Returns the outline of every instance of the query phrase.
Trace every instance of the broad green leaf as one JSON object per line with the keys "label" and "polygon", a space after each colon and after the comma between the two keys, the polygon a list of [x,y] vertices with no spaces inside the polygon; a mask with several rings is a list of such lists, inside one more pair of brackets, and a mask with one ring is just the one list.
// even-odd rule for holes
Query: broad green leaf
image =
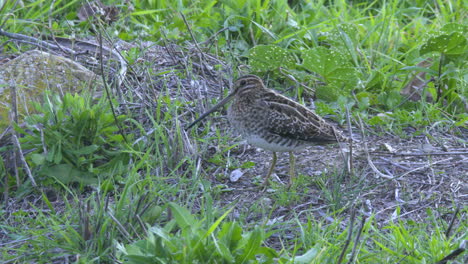
{"label": "broad green leaf", "polygon": [[194,225],[197,221],[187,209],[180,206],[175,203],[171,202],[169,205],[174,215],[174,217],[178,225],[183,229],[190,226]]}
{"label": "broad green leaf", "polygon": [[61,164],[48,167],[41,170],[41,174],[46,176],[55,178],[64,184],[72,183],[75,182],[87,185],[90,184],[97,184],[98,182],[97,178],[91,173],[82,171],[75,168],[68,164]]}
{"label": "broad green leaf", "polygon": [[250,233],[248,237],[246,237],[247,241],[244,248],[244,253],[240,258],[240,263],[246,263],[246,261],[250,260],[255,258],[255,255],[261,245],[262,241],[263,238],[262,233],[259,228],[256,228],[255,230]]}
{"label": "broad green leaf", "polygon": [[377,70],[373,70],[366,83],[366,87],[369,88],[380,86],[381,86],[385,79],[385,75],[379,71]]}
{"label": "broad green leaf", "polygon": [[212,234],[222,221],[234,208],[235,207],[232,207],[224,213],[221,217],[217,219],[205,233],[198,241],[194,247],[194,250],[198,249],[198,248],[203,241],[210,235]]}
{"label": "broad green leaf", "polygon": [[277,39],[276,35],[265,27],[260,24],[259,24],[254,21],[252,21],[253,24],[260,28],[263,32],[263,33],[268,34],[271,38],[276,39]]}
{"label": "broad green leaf", "polygon": [[356,86],[358,78],[357,77],[357,72],[343,55],[335,50],[331,50],[324,47],[317,47],[303,53],[303,67],[310,71],[317,73],[321,76],[326,85],[317,87],[316,94],[318,98],[330,101],[335,100],[340,94],[348,94],[350,90]]}
{"label": "broad green leaf", "polygon": [[240,167],[241,168],[246,169],[255,167],[255,162],[249,161],[247,161],[243,163]]}
{"label": "broad green leaf", "polygon": [[358,37],[359,36],[357,26],[353,24],[344,24],[340,25],[335,28],[328,34],[327,41],[335,45],[343,45],[351,47],[352,46],[357,43]]}
{"label": "broad green leaf", "polygon": [[457,126],[468,127],[468,114],[461,114],[459,117],[460,121],[456,122],[455,125]]}
{"label": "broad green leaf", "polygon": [[218,252],[221,257],[230,263],[234,263],[234,257],[231,253],[230,249],[226,247],[226,245],[219,243],[218,242],[214,237],[213,240],[213,241]]}
{"label": "broad green leaf", "polygon": [[31,155],[31,159],[35,165],[40,165],[44,164],[45,160],[45,156],[42,154],[38,154],[36,153]]}
{"label": "broad green leaf", "polygon": [[218,238],[219,236],[221,242],[226,245],[229,249],[233,250],[235,249],[242,238],[242,229],[237,222],[231,222],[227,223],[224,223],[219,233],[218,234]]}
{"label": "broad green leaf", "polygon": [[94,152],[98,149],[99,149],[99,146],[95,145],[90,145],[77,150],[73,150],[69,151],[77,155],[85,155],[90,154]]}
{"label": "broad green leaf", "polygon": [[359,32],[356,25],[351,24],[344,24],[338,26],[331,31],[327,36],[326,41],[330,43],[334,50],[338,51],[339,53],[347,59],[353,59],[353,61],[357,61],[357,55],[355,51],[358,43]]}
{"label": "broad green leaf", "polygon": [[318,47],[309,50],[303,53],[303,65],[306,69],[317,73],[326,79],[330,74],[330,73],[334,71],[340,67],[345,63],[345,59],[340,53],[332,52],[328,49],[324,47]]}
{"label": "broad green leaf", "polygon": [[323,86],[319,86],[316,88],[316,92],[315,94],[317,98],[329,102],[334,101],[338,98],[341,93],[338,88],[333,86],[327,85]]}
{"label": "broad green leaf", "polygon": [[165,240],[165,241],[169,241],[170,239],[170,237],[164,229],[156,226],[152,226],[154,227],[150,227],[148,231],[153,233],[159,237]]}
{"label": "broad green leaf", "polygon": [[339,52],[322,47],[318,47],[307,51],[303,53],[303,67],[322,76],[327,83],[339,81],[338,82],[344,81],[348,82],[352,79],[356,79],[356,71],[344,56]]}
{"label": "broad green leaf", "polygon": [[224,213],[221,217],[217,219],[207,231],[204,235],[203,238],[204,239],[208,237],[208,236],[214,232],[214,231],[224,219],[234,208],[235,207],[232,207]]}
{"label": "broad green leaf", "polygon": [[459,55],[464,53],[468,51],[467,39],[463,34],[456,32],[451,34],[445,34],[430,38],[420,49],[420,54],[423,55],[427,53],[433,52],[437,52],[449,55]]}
{"label": "broad green leaf", "polygon": [[468,33],[468,26],[456,23],[448,23],[443,26],[440,31],[447,34],[458,32],[464,35],[467,35]]}
{"label": "broad green leaf", "polygon": [[249,61],[250,65],[254,71],[266,71],[275,70],[280,67],[287,68],[293,68],[294,64],[294,60],[287,50],[277,46],[269,45],[259,45],[249,50]]}
{"label": "broad green leaf", "polygon": [[294,259],[294,263],[312,263],[313,261],[317,256],[319,252],[319,251],[316,247],[309,249],[306,253],[300,256],[295,257]]}
{"label": "broad green leaf", "polygon": [[343,84],[346,84],[342,86],[345,88],[348,87],[353,86],[355,85],[357,80],[356,71],[354,68],[350,67],[342,67],[334,70],[335,71],[330,72],[326,79],[331,84],[335,86],[339,86]]}

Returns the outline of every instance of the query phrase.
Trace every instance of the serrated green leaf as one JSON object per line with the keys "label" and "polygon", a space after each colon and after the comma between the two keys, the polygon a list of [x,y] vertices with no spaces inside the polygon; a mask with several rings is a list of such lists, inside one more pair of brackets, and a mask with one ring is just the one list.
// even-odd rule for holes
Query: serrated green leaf
{"label": "serrated green leaf", "polygon": [[326,83],[328,85],[316,87],[316,97],[322,99],[329,101],[335,100],[341,94],[346,94],[357,85],[357,71],[352,66],[342,53],[323,47],[317,47],[303,53],[303,67],[310,71],[314,72],[320,75]]}
{"label": "serrated green leaf", "polygon": [[271,45],[259,45],[249,50],[249,63],[254,71],[266,71],[275,70],[280,67],[287,68],[294,68],[294,60],[290,53],[287,50],[277,46]]}
{"label": "serrated green leaf", "polygon": [[322,76],[327,83],[334,82],[341,82],[345,81],[348,82],[352,79],[356,79],[356,71],[346,59],[342,54],[334,50],[330,50],[326,48],[322,47],[318,47],[307,51],[303,53],[303,65],[306,69],[317,73]]}
{"label": "serrated green leaf", "polygon": [[344,45],[349,46],[353,43],[357,43],[358,35],[359,37],[357,26],[353,24],[342,24],[335,28],[328,34],[327,41],[335,45]]}
{"label": "serrated green leaf", "polygon": [[464,53],[468,51],[467,38],[459,32],[455,32],[451,34],[445,34],[430,38],[425,44],[421,46],[420,50],[420,54],[423,55],[427,53],[433,52],[437,52],[449,55],[459,55]]}
{"label": "serrated green leaf", "polygon": [[335,70],[343,64],[344,58],[340,54],[333,52],[333,53],[328,49],[324,47],[317,47],[304,52],[302,56],[303,60],[303,65],[306,69],[319,74],[325,78],[330,75],[328,74]]}
{"label": "serrated green leaf", "polygon": [[468,26],[456,23],[448,23],[443,26],[440,31],[447,34],[458,32],[464,35],[467,35],[468,33]]}

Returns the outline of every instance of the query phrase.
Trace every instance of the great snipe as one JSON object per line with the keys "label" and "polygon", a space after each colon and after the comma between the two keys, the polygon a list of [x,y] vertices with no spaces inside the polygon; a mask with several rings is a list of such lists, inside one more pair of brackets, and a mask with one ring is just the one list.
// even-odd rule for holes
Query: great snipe
{"label": "great snipe", "polygon": [[264,180],[264,185],[268,184],[268,180],[274,169],[277,159],[276,152],[289,152],[290,160],[290,185],[295,174],[295,158],[292,151],[298,150],[310,145],[324,144],[333,143],[339,141],[348,141],[339,130],[309,109],[298,103],[276,92],[265,87],[262,81],[258,76],[252,75],[245,75],[236,80],[229,95],[185,128],[190,128],[215,110],[232,100],[234,100],[228,110],[228,117],[231,124],[250,144],[273,152],[273,157],[270,168]]}

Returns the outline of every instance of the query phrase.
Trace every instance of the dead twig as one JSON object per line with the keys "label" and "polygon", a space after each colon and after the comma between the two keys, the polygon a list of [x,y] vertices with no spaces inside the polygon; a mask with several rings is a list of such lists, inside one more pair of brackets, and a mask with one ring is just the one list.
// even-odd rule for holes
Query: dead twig
{"label": "dead twig", "polygon": [[203,58],[204,53],[199,46],[197,41],[194,36],[193,32],[185,17],[182,12],[179,12],[180,15],[183,19],[184,23],[186,26],[193,41],[196,47],[200,53],[201,57]]}
{"label": "dead twig", "polygon": [[125,142],[128,143],[128,142],[120,122],[118,121],[116,111],[111,98],[111,92],[107,83],[106,80],[104,72],[103,51],[103,43],[102,34],[100,33],[98,34],[99,46],[99,51],[101,55],[100,58],[100,66],[102,74],[101,76],[103,81],[103,84],[105,88],[107,97],[115,122],[119,129],[119,132],[122,136]]}
{"label": "dead twig", "polygon": [[26,42],[29,44],[34,45],[41,48],[50,49],[60,49],[65,51],[75,57],[76,53],[76,52],[71,49],[66,48],[64,47],[60,47],[45,41],[43,41],[33,37],[24,35],[22,34],[6,32],[0,28],[0,35],[2,35],[18,41],[21,41]]}
{"label": "dead twig", "polygon": [[279,68],[280,73],[281,73],[289,79],[302,87],[309,92],[313,94],[315,93],[315,89],[309,87],[301,82],[300,82],[292,75],[285,72],[284,72],[282,67]]}
{"label": "dead twig", "polygon": [[130,235],[126,229],[120,222],[110,211],[111,210],[107,210],[107,213],[114,222],[118,227],[118,229],[124,236],[129,242],[131,242],[130,239],[131,236]]}
{"label": "dead twig", "polygon": [[425,169],[433,165],[434,165],[445,162],[449,161],[453,159],[453,157],[451,157],[446,159],[445,159],[426,164],[426,165],[413,169],[402,174],[393,178],[393,179],[397,179],[405,176],[413,172],[420,170]]}
{"label": "dead twig", "polygon": [[460,245],[457,249],[453,251],[448,255],[441,260],[435,263],[436,264],[446,264],[449,260],[453,260],[454,259],[463,253],[466,249],[466,244],[467,240],[463,240]]}
{"label": "dead twig", "polygon": [[352,208],[352,212],[351,213],[349,226],[348,231],[348,236],[346,240],[341,253],[337,262],[337,264],[340,264],[342,261],[344,257],[346,251],[350,243],[352,236],[354,223],[356,212],[355,208]]}
{"label": "dead twig", "polygon": [[204,46],[208,44],[208,43],[212,43],[208,46],[208,49],[212,46],[214,42],[213,40],[221,33],[229,29],[229,27],[225,27],[219,30],[207,39],[207,40],[200,43],[198,44],[204,45]]}
{"label": "dead twig", "polygon": [[[21,147],[20,143],[18,139],[18,134],[15,130],[12,134],[12,141],[16,148],[16,151],[14,151],[14,167],[17,184],[18,188],[20,185],[20,181],[16,163],[19,157],[24,167],[24,168],[34,187],[37,187],[37,185],[29,167],[24,157],[24,154]],[[10,84],[11,102],[12,108],[11,114],[13,118],[9,119],[18,124],[17,100],[16,86],[13,80]]]}
{"label": "dead twig", "polygon": [[37,185],[29,167],[24,157],[24,155],[21,147],[17,136],[14,133],[12,136],[13,142],[17,149],[19,153],[19,156],[27,174],[31,181],[31,182],[34,187],[37,187]]}
{"label": "dead twig", "polygon": [[370,158],[370,153],[368,149],[366,137],[365,135],[363,122],[359,115],[357,115],[359,123],[359,128],[361,133],[362,141],[364,148],[364,152],[365,152],[368,163],[372,170],[379,176],[383,178],[389,179],[393,179],[395,177],[392,175],[388,175],[383,173],[378,170],[372,161],[371,156]]}
{"label": "dead twig", "polygon": [[451,220],[447,229],[445,233],[445,237],[448,238],[449,238],[450,233],[454,223],[457,215],[458,215],[460,209],[460,205],[458,203],[455,211],[456,212],[454,212]]}
{"label": "dead twig", "polygon": [[[10,120],[11,120],[17,124],[18,124],[18,118],[17,105],[18,101],[17,98],[17,94],[15,82],[14,80],[11,80],[9,84],[10,88],[11,106],[10,116]],[[17,165],[19,153],[19,151],[14,150],[13,153],[13,163],[14,161],[13,167],[16,180],[17,188],[21,187],[20,186],[20,182],[18,170]],[[12,135],[16,135],[16,131],[12,130],[13,131]],[[11,126],[13,127],[12,123]],[[8,184],[5,185],[8,186]]]}
{"label": "dead twig", "polygon": [[468,152],[462,152],[464,151],[460,152],[432,152],[426,153],[400,153],[380,152],[370,152],[373,154],[381,155],[400,156],[440,156],[459,155],[468,155]]}
{"label": "dead twig", "polygon": [[353,173],[353,142],[352,131],[350,115],[349,108],[347,105],[346,110],[346,117],[348,130],[349,136],[349,158],[347,166],[350,174]]}
{"label": "dead twig", "polygon": [[350,264],[352,263],[354,258],[356,254],[357,245],[358,245],[364,226],[366,222],[367,218],[365,215],[363,215],[361,221],[359,229],[354,243],[351,255],[349,259],[348,264]]}
{"label": "dead twig", "polygon": [[387,163],[399,168],[405,170],[409,170],[411,169],[407,167],[400,164],[394,162],[388,159],[381,157],[378,158],[386,162],[387,162]]}

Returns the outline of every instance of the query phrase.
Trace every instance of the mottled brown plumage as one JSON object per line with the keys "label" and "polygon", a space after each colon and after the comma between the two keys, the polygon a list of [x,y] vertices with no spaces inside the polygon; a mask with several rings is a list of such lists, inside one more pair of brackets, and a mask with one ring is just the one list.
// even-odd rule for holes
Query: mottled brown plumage
{"label": "mottled brown plumage", "polygon": [[272,90],[265,87],[261,79],[254,75],[245,75],[236,80],[229,95],[211,109],[205,113],[187,127],[188,129],[217,109],[232,100],[232,103],[228,110],[228,117],[231,124],[250,144],[273,152],[273,160],[269,171],[265,178],[264,184],[267,184],[269,178],[272,173],[277,160],[276,152],[290,152],[290,184],[294,175],[294,157],[292,152],[313,144],[326,144],[347,140],[338,129],[309,109],[298,103]]}

